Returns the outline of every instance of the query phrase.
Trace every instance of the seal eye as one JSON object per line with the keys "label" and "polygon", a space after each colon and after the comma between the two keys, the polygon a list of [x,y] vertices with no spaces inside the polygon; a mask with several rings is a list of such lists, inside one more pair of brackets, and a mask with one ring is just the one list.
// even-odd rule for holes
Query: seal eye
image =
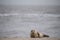
{"label": "seal eye", "polygon": [[35,30],[31,30],[31,32],[35,32]]}

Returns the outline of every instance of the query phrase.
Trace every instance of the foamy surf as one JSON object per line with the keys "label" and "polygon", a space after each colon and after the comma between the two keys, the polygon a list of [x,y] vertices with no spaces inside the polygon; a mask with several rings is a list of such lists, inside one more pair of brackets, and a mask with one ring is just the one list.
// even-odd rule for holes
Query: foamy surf
{"label": "foamy surf", "polygon": [[24,14],[20,13],[22,14],[16,13],[6,13],[4,14],[0,14],[0,16],[18,16],[29,17],[40,17],[38,16],[43,17],[60,17],[60,15],[51,14],[41,13],[42,14],[36,13],[22,13]]}

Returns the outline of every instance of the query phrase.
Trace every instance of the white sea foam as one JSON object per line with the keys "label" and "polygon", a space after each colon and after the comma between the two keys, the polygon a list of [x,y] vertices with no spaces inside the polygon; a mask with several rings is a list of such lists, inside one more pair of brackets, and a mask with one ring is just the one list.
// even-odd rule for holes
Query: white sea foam
{"label": "white sea foam", "polygon": [[23,15],[25,17],[40,17],[38,16],[47,17],[60,17],[60,15],[52,14],[40,13],[42,14],[36,13],[22,13],[24,14],[20,13],[22,14],[16,13],[7,13],[3,14],[0,14],[0,16],[18,16]]}

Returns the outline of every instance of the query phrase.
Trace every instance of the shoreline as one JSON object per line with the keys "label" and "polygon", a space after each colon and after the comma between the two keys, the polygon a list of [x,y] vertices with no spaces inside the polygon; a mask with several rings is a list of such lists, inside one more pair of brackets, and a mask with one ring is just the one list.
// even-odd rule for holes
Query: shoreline
{"label": "shoreline", "polygon": [[0,38],[0,40],[60,40],[60,38],[21,38],[18,37],[14,38]]}

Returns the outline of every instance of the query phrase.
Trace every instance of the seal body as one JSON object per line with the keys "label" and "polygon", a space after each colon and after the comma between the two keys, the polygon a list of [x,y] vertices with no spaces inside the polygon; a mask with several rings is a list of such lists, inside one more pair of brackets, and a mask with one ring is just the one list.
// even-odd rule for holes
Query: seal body
{"label": "seal body", "polygon": [[33,38],[38,38],[49,37],[49,36],[42,33],[40,33],[34,30],[31,30],[30,37]]}

